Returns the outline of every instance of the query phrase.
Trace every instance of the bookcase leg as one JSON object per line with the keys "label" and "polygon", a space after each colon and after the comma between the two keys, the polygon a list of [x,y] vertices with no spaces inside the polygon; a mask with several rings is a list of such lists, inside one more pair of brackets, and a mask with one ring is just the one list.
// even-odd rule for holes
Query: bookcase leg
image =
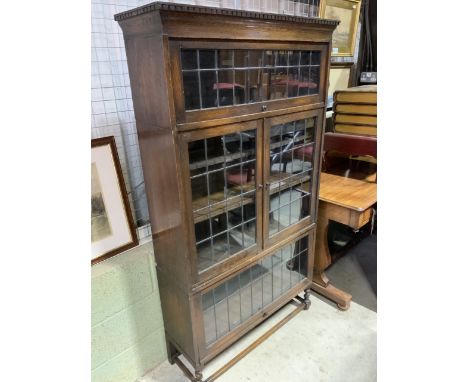
{"label": "bookcase leg", "polygon": [[311,304],[310,298],[309,298],[311,294],[311,289],[309,288],[307,289],[305,289],[304,298],[304,303],[305,305],[304,310],[308,310],[310,308]]}
{"label": "bookcase leg", "polygon": [[174,347],[170,341],[166,339],[166,344],[168,361],[171,365],[175,363],[175,358],[177,358],[179,354],[179,353],[175,347]]}
{"label": "bookcase leg", "polygon": [[194,382],[202,382],[203,380],[203,376],[201,372],[196,370],[195,373],[195,377]]}

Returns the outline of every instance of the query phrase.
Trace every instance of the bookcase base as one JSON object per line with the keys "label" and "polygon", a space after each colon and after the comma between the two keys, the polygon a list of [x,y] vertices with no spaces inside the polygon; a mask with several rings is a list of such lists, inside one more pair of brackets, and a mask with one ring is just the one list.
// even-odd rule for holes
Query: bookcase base
{"label": "bookcase base", "polygon": [[267,339],[280,328],[298,314],[301,310],[307,310],[310,306],[310,302],[309,298],[310,292],[307,288],[305,292],[305,298],[298,296],[289,301],[289,304],[295,305],[295,309],[269,329],[251,344],[240,352],[234,357],[204,380],[201,371],[196,370],[193,372],[183,363],[179,356],[172,358],[171,363],[177,364],[183,373],[193,382],[212,382],[217,379],[263,342]]}

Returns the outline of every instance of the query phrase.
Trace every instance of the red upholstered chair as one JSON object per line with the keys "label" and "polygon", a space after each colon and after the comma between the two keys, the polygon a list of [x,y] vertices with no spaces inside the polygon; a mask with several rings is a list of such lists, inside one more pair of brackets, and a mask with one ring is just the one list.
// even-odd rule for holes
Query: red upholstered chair
{"label": "red upholstered chair", "polygon": [[237,170],[227,171],[227,180],[228,184],[236,185],[237,186],[241,186],[241,185],[245,186],[254,179],[252,179],[252,178],[254,174],[254,168],[253,166],[249,166],[248,168],[243,169],[243,171],[241,172]]}
{"label": "red upholstered chair", "polygon": [[304,158],[305,161],[312,162],[312,157],[314,149],[314,145],[315,144],[311,143],[300,147],[296,149],[294,149],[294,157],[297,158]]}
{"label": "red upholstered chair", "polygon": [[[376,181],[377,137],[352,135],[339,133],[329,133],[324,133],[324,139],[322,165],[322,171],[344,176],[370,181]],[[361,164],[359,169],[356,165],[357,160],[365,165]],[[375,160],[366,160],[366,158],[375,158]]]}

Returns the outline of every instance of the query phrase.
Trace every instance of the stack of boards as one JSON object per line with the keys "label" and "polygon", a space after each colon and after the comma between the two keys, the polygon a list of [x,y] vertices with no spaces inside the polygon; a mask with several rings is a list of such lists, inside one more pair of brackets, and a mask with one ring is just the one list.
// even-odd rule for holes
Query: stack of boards
{"label": "stack of boards", "polygon": [[333,113],[334,128],[335,132],[340,133],[371,136],[377,136],[377,85],[364,85],[341,90],[337,90],[334,94]]}

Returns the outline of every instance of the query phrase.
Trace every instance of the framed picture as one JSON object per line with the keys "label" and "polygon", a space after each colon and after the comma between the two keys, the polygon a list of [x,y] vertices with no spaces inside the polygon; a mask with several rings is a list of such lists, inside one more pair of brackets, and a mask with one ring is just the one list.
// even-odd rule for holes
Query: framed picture
{"label": "framed picture", "polygon": [[113,136],[91,140],[91,241],[92,247],[91,264],[93,265],[108,258],[137,245],[138,241],[120,164],[115,143]]}
{"label": "framed picture", "polygon": [[333,95],[335,91],[348,88],[352,86],[352,81],[354,62],[333,63],[332,61],[330,68],[329,80],[329,84],[327,96],[327,107],[329,110],[333,105]]}
{"label": "framed picture", "polygon": [[334,31],[332,39],[332,56],[353,56],[355,47],[356,37],[359,19],[361,4],[361,0],[321,0],[320,9],[320,17],[330,19],[335,19],[340,20],[340,23]]}

